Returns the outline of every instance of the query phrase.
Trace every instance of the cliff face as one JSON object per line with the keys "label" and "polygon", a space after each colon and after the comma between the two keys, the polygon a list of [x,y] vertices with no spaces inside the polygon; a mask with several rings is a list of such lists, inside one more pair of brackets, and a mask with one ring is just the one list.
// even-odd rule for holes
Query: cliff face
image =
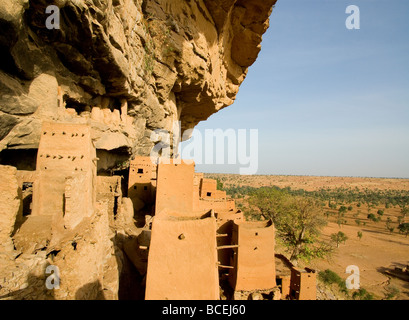
{"label": "cliff face", "polygon": [[[181,121],[183,130],[189,129],[219,110],[232,104],[249,67],[255,60],[260,50],[261,38],[268,26],[269,17],[275,0],[0,0],[0,176],[3,180],[0,189],[0,299],[112,299],[144,296],[133,284],[143,282],[142,274],[146,268],[146,254],[138,245],[145,245],[148,237],[135,228],[133,203],[127,198],[122,198],[120,177],[95,176],[90,189],[72,188],[78,176],[53,175],[51,179],[35,167],[41,132],[42,122],[85,123],[90,125],[100,171],[109,170],[134,155],[148,155],[156,141],[151,141],[151,133],[156,129],[172,130],[174,121]],[[50,195],[56,185],[65,187],[55,199],[44,198],[42,202],[63,206],[64,215],[49,209],[46,215],[32,214],[31,205],[38,195],[38,180],[51,186],[40,195]],[[49,278],[47,269],[49,265],[59,267],[64,273],[60,289],[55,291],[45,287]],[[97,194],[93,216],[83,216],[77,221],[85,195],[91,190]],[[55,141],[50,150],[65,143],[61,140]],[[71,165],[76,156],[69,155]],[[48,10],[54,4],[59,10]],[[71,143],[64,140],[71,152]],[[94,152],[88,161],[95,161]],[[60,166],[52,172],[59,174]]]}
{"label": "cliff face", "polygon": [[[190,128],[219,110],[232,104],[249,67],[256,59],[261,47],[262,34],[268,29],[269,17],[276,0],[144,0],[0,0],[0,51],[3,55],[0,64],[0,150],[38,149],[41,122],[45,120],[82,123],[91,122],[97,149],[114,153],[118,151],[126,155],[148,155],[155,142],[150,140],[151,132],[156,129],[172,130],[173,121],[181,120],[183,130]],[[45,12],[50,3],[59,6],[59,29],[48,29],[46,23],[48,19],[55,27],[54,11]]]}

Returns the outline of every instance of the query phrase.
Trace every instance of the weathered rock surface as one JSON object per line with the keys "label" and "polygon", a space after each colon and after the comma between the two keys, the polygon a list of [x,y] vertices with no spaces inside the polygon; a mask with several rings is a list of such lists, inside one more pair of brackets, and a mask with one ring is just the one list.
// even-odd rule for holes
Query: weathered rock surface
{"label": "weathered rock surface", "polygon": [[16,168],[8,166],[0,166],[0,176],[2,181],[0,184],[0,252],[10,253],[13,249],[13,245],[10,238],[13,233],[18,214],[21,212],[21,190],[19,189],[16,175],[17,171]]}
{"label": "weathered rock surface", "polygon": [[[156,141],[151,141],[151,133],[156,129],[173,130],[174,121],[181,121],[182,131],[191,128],[214,113],[232,104],[250,66],[257,57],[275,0],[0,0],[0,165],[0,174],[0,299],[114,299],[133,296],[143,297],[143,293],[133,284],[145,282],[148,231],[136,230],[133,213],[139,206],[121,195],[121,177],[98,176],[93,183],[97,185],[96,205],[90,214],[82,214],[84,189],[74,187],[83,184],[83,177],[75,175],[65,178],[61,214],[39,215],[31,213],[29,197],[36,193],[21,190],[36,179],[36,162],[43,122],[90,124],[91,137],[96,150],[98,170],[105,171],[124,166],[132,155],[148,155]],[[50,264],[62,271],[58,291],[46,288]],[[52,15],[45,10],[51,3],[59,7],[59,29],[48,29],[45,24]]]}
{"label": "weathered rock surface", "polygon": [[[2,55],[0,62],[0,151],[6,149],[34,149],[38,147],[41,121],[52,120],[65,122],[92,123],[97,149],[114,152],[118,149],[126,149],[129,155],[147,155],[156,141],[150,141],[150,133],[156,129],[172,130],[173,121],[180,120],[184,129],[191,128],[217,111],[232,104],[247,73],[248,68],[256,59],[261,47],[262,35],[268,27],[270,13],[276,0],[185,0],[181,1],[167,0],[57,0],[0,0],[0,51]],[[46,22],[51,15],[44,10],[51,4],[59,6],[60,29],[47,29]]]}

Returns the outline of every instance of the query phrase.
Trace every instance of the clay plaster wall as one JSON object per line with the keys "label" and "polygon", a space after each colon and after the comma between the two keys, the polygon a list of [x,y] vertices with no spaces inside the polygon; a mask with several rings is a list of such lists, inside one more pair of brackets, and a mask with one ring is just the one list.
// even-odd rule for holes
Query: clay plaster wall
{"label": "clay plaster wall", "polygon": [[287,299],[288,298],[290,294],[291,276],[287,275],[277,277],[280,279],[281,283],[281,294],[283,299]]}
{"label": "clay plaster wall", "polygon": [[291,271],[291,277],[290,292],[291,298],[298,300],[316,300],[316,274],[314,270],[308,269],[302,269],[293,267]]}
{"label": "clay plaster wall", "polygon": [[198,204],[199,202],[199,210],[204,211],[208,211],[212,209],[216,212],[231,212],[235,211],[235,205],[234,200],[228,199],[221,200],[219,199],[199,199]]}
{"label": "clay plaster wall", "polygon": [[182,300],[219,300],[219,284],[217,262],[216,237],[216,223],[215,218],[180,220],[175,218],[167,219],[155,217],[152,226],[151,242],[149,252],[145,299],[150,300],[163,300],[167,299]]}
{"label": "clay plaster wall", "polygon": [[96,178],[96,152],[91,139],[90,126],[79,124],[65,124],[44,122],[42,128],[37,160],[37,178],[34,183],[33,202],[33,216],[42,215],[51,215],[58,218],[62,218],[64,214],[66,185],[67,178],[72,178],[81,174],[85,175],[80,187],[85,202],[82,208],[83,216],[90,216],[93,212],[96,199],[96,192],[95,188]]}
{"label": "clay plaster wall", "polygon": [[201,180],[200,191],[200,197],[206,199],[212,199],[225,200],[226,198],[226,193],[225,191],[217,190],[217,181],[213,179],[208,179],[204,178]]}
{"label": "clay plaster wall", "polygon": [[246,291],[268,289],[275,287],[276,285],[275,261],[274,252],[275,241],[274,240],[274,226],[269,222],[264,221],[260,222],[247,222],[233,223],[232,243],[240,246],[235,251],[234,268],[230,273],[230,282],[236,291]]}
{"label": "clay plaster wall", "polygon": [[171,211],[180,216],[193,216],[197,215],[193,209],[194,179],[194,163],[190,164],[183,163],[179,164],[172,164],[158,163],[157,180],[157,186],[155,211],[157,215],[165,211]]}
{"label": "clay plaster wall", "polygon": [[145,204],[152,204],[154,201],[156,189],[156,171],[157,167],[156,163],[152,162],[151,157],[136,157],[135,159],[130,161],[130,166],[128,184],[128,197],[132,199],[135,207],[139,206],[138,205],[138,201],[141,201]]}
{"label": "clay plaster wall", "polygon": [[193,186],[193,210],[196,211],[200,211],[200,201],[199,203],[200,195],[200,189],[201,181],[203,178],[204,174],[202,173],[196,173],[195,171],[194,175]]}

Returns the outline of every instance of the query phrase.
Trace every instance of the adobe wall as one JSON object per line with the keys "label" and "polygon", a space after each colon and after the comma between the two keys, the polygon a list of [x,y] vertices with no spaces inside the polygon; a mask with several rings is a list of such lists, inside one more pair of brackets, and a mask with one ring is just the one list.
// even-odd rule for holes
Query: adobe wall
{"label": "adobe wall", "polygon": [[180,220],[173,218],[166,219],[156,216],[153,221],[150,246],[149,251],[145,300],[215,300],[219,299],[219,286],[216,243],[216,223],[215,218]]}
{"label": "adobe wall", "polygon": [[81,190],[81,194],[77,198],[81,197],[84,202],[81,208],[83,216],[91,216],[94,210],[96,199],[96,151],[91,139],[91,131],[88,125],[80,124],[52,123],[44,122],[42,126],[41,135],[37,159],[37,178],[34,182],[33,189],[33,207],[32,216],[52,215],[58,224],[63,224],[63,219],[65,204],[66,181],[70,178],[82,176],[81,181],[81,186],[75,186]]}
{"label": "adobe wall", "polygon": [[[23,216],[26,215],[31,214],[32,210],[32,206],[33,186],[37,178],[37,172],[35,171],[18,170],[16,175],[19,187],[22,191],[22,209],[20,213],[17,218],[17,224],[21,224],[24,220]],[[28,186],[31,184],[31,187]]]}
{"label": "adobe wall", "polygon": [[107,208],[109,215],[110,224],[113,225],[117,215],[120,210],[122,196],[121,183],[121,177],[117,176],[97,176],[97,202],[107,202]]}
{"label": "adobe wall", "polygon": [[[217,241],[217,245],[220,246],[227,245],[231,244],[231,237],[234,223],[237,223],[245,221],[244,217],[243,212],[239,211],[221,211],[216,213],[217,223],[218,227],[217,232],[220,235],[228,235],[226,236],[218,236]],[[232,250],[218,250],[218,259],[221,265],[229,266],[233,265],[232,254]]]}
{"label": "adobe wall", "polygon": [[170,211],[175,212],[176,215],[181,216],[195,216],[198,214],[193,211],[194,177],[194,170],[195,166],[194,163],[190,164],[183,163],[179,164],[172,164],[158,163],[157,180],[157,188],[156,195],[155,214],[157,215],[164,211]]}
{"label": "adobe wall", "polygon": [[233,199],[227,199],[226,192],[221,190],[217,190],[217,181],[213,179],[202,178],[200,182],[199,191],[199,199],[197,200],[198,206],[198,210],[203,211],[207,211],[212,209],[216,212],[229,211],[235,211],[235,203]]}
{"label": "adobe wall", "polygon": [[193,181],[193,211],[199,211],[201,210],[200,205],[200,188],[201,182],[203,178],[204,174],[202,173],[196,173],[195,171]]}
{"label": "adobe wall", "polygon": [[152,162],[152,159],[149,157],[136,157],[135,159],[130,161],[130,166],[128,184],[128,196],[132,201],[135,208],[141,207],[139,201],[141,201],[145,204],[152,204],[154,203],[156,188],[156,172],[157,164]]}
{"label": "adobe wall", "polygon": [[281,286],[281,295],[284,300],[288,299],[290,295],[291,277],[292,276],[287,275],[283,275],[278,277],[279,280],[280,278]]}
{"label": "adobe wall", "polygon": [[303,269],[293,267],[291,271],[290,295],[292,299],[301,300],[316,300],[316,271],[307,268]]}
{"label": "adobe wall", "polygon": [[235,291],[247,291],[269,289],[276,286],[276,279],[274,249],[275,244],[274,237],[274,227],[271,221],[247,222],[233,223],[232,243],[239,246],[235,251],[234,268],[230,273],[230,282]]}
{"label": "adobe wall", "polygon": [[205,197],[210,197],[212,196],[207,193],[211,193],[217,190],[217,181],[213,179],[210,179],[204,178],[201,180],[200,189],[200,197],[204,198]]}
{"label": "adobe wall", "polygon": [[37,172],[35,171],[18,170],[16,176],[20,187],[22,186],[24,182],[28,182],[32,183],[36,180],[37,176]]}
{"label": "adobe wall", "polygon": [[217,180],[204,178],[201,180],[200,187],[200,197],[204,199],[210,199],[225,200],[226,198],[226,193],[225,191],[217,190]]}
{"label": "adobe wall", "polygon": [[222,200],[218,199],[212,199],[206,198],[208,199],[199,199],[198,203],[199,205],[199,210],[204,211],[208,211],[212,209],[216,212],[233,212],[235,209],[235,205],[234,200],[230,199],[226,199]]}

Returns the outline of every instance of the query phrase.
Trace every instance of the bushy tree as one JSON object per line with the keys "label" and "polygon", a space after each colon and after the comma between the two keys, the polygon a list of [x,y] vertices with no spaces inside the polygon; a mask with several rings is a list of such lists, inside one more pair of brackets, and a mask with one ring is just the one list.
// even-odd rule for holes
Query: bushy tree
{"label": "bushy tree", "polygon": [[401,214],[403,218],[407,217],[405,216],[408,215],[409,211],[409,208],[404,206],[401,210]]}
{"label": "bushy tree", "polygon": [[407,237],[409,233],[409,223],[402,223],[398,225],[398,227],[399,233],[403,233]]}
{"label": "bushy tree", "polygon": [[276,220],[276,227],[280,237],[288,247],[291,253],[290,260],[294,260],[303,259],[307,261],[317,257],[322,257],[331,252],[332,248],[324,243],[317,241],[322,229],[327,223],[322,215],[322,208],[316,200],[305,197],[291,197],[286,199],[284,205],[285,209],[281,211]]}
{"label": "bushy tree", "polygon": [[391,234],[394,230],[394,227],[392,225],[392,219],[389,217],[388,216],[386,223],[386,227],[389,231]]}
{"label": "bushy tree", "polygon": [[345,243],[348,238],[345,233],[344,233],[340,231],[337,233],[335,233],[331,234],[331,240],[336,243],[336,247],[338,248],[340,243],[343,242],[345,245]]}
{"label": "bushy tree", "polygon": [[286,190],[282,191],[275,188],[260,188],[250,195],[249,202],[253,207],[257,208],[264,217],[273,221],[279,238],[287,248],[287,250],[290,254],[290,260],[295,261],[301,259],[308,261],[317,257],[324,257],[332,252],[332,246],[318,240],[320,234],[322,229],[327,223],[323,214],[323,209],[319,201],[310,197],[300,196],[292,196]]}
{"label": "bushy tree", "polygon": [[217,190],[223,190],[221,191],[225,190],[223,188],[223,183],[220,179],[216,179],[217,183]]}
{"label": "bushy tree", "polygon": [[249,205],[257,209],[263,217],[267,220],[271,219],[276,224],[278,214],[284,210],[285,210],[285,206],[290,195],[287,193],[276,188],[262,187],[250,193],[250,196],[248,200]]}
{"label": "bushy tree", "polygon": [[380,221],[380,217],[376,217],[373,213],[371,213],[367,215],[367,218],[372,221],[374,222],[378,222]]}
{"label": "bushy tree", "polygon": [[348,220],[339,218],[338,220],[337,218],[337,223],[340,228],[341,228],[341,226],[346,224],[348,222],[346,221]]}
{"label": "bushy tree", "polygon": [[345,214],[343,213],[347,212],[347,207],[343,206],[341,206],[338,211],[340,215]]}
{"label": "bushy tree", "polygon": [[373,294],[369,293],[366,289],[362,288],[360,288],[360,289],[352,294],[352,298],[355,300],[373,300],[374,298]]}

